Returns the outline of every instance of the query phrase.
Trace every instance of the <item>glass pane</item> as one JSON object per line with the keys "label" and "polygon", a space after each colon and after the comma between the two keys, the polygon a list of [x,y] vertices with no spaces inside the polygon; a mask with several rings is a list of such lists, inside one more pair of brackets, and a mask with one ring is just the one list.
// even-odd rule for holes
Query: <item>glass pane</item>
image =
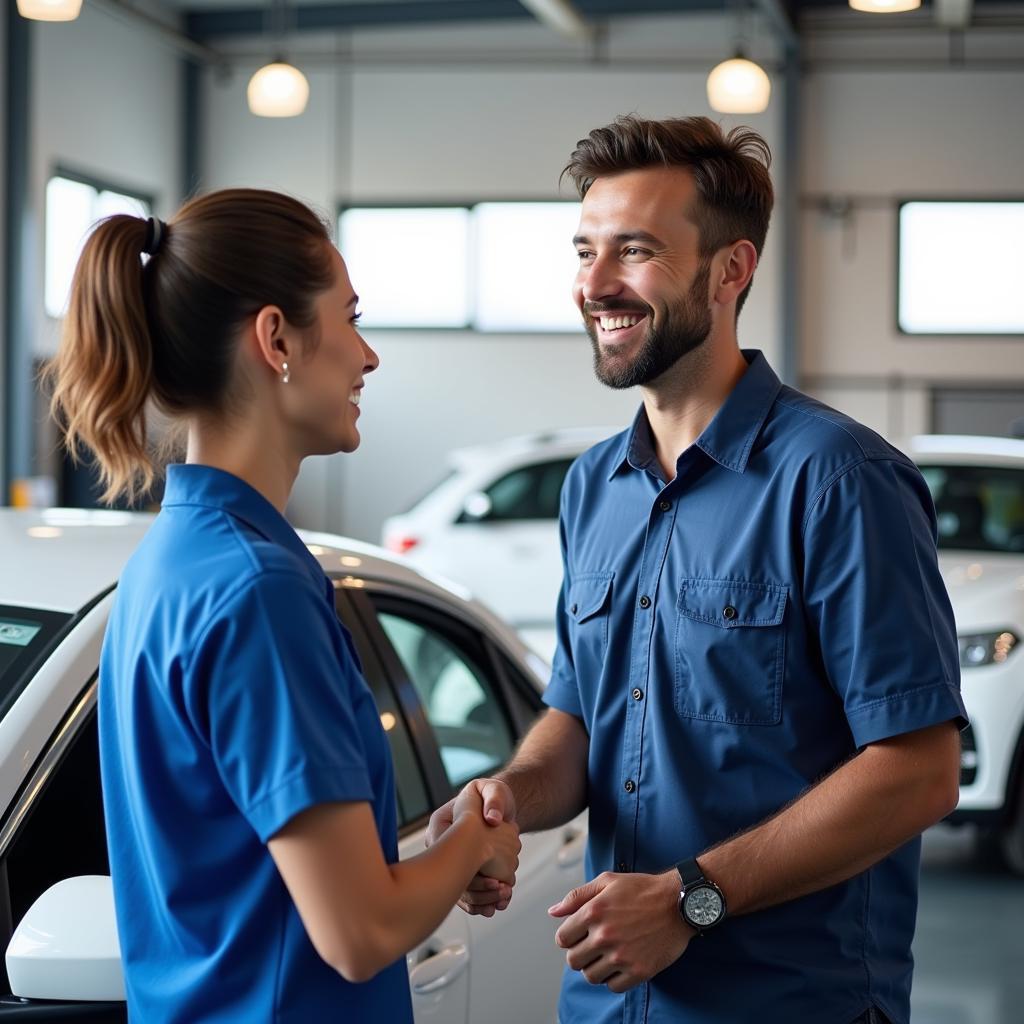
{"label": "glass pane", "polygon": [[1019,240],[1024,234],[1024,202],[909,202],[899,209],[899,328],[908,333],[993,334],[1024,334],[1024,294],[1019,281]]}
{"label": "glass pane", "polygon": [[439,633],[418,623],[391,613],[379,613],[379,620],[414,685],[436,737],[447,776],[452,786],[457,788],[474,777],[485,775],[504,764],[511,755],[513,747],[511,731],[496,697],[493,684],[468,655]]}
{"label": "glass pane", "polygon": [[939,549],[1018,552],[1024,551],[1024,472],[1015,468],[937,465],[920,467],[932,495],[936,509]]}
{"label": "glass pane", "polygon": [[147,218],[152,214],[148,203],[135,197],[108,190],[98,192],[93,209],[93,223],[114,214],[126,213],[136,216]]}
{"label": "glass pane", "polygon": [[499,479],[486,492],[490,502],[489,520],[510,520],[523,519],[534,520],[557,519],[559,512],[560,491],[572,459],[562,459],[520,468]]}
{"label": "glass pane", "polygon": [[581,316],[571,297],[571,288],[579,263],[572,241],[579,223],[580,204],[576,202],[480,203],[473,211],[477,258],[475,327],[484,331],[582,331]]}
{"label": "glass pane", "polygon": [[55,318],[62,316],[65,311],[74,270],[83,245],[93,220],[92,214],[95,191],[90,186],[55,176],[48,182],[46,192],[45,253],[45,307],[48,315]]}
{"label": "glass pane", "polygon": [[352,208],[343,212],[339,220],[340,247],[354,287],[359,296],[363,327],[467,327],[469,317],[468,209],[460,208]]}

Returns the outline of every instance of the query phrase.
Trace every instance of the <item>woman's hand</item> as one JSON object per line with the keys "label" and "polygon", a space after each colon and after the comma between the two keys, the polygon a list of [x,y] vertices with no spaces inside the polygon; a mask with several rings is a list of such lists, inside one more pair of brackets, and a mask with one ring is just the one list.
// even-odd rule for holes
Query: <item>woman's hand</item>
{"label": "woman's hand", "polygon": [[487,839],[492,851],[491,855],[479,869],[478,874],[504,882],[511,886],[515,884],[521,846],[518,827],[513,823],[502,822],[499,826],[488,826]]}
{"label": "woman's hand", "polygon": [[510,885],[514,885],[521,844],[518,827],[514,822],[501,821],[496,824],[484,824],[485,802],[477,785],[470,784],[464,788],[454,800],[452,808],[453,822],[465,817],[485,825],[483,840],[484,862],[477,873]]}

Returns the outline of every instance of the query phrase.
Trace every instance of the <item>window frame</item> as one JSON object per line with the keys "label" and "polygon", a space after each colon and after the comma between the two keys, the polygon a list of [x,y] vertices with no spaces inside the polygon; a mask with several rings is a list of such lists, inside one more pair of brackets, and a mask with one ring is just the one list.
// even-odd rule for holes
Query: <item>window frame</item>
{"label": "window frame", "polygon": [[901,277],[900,268],[902,236],[901,224],[903,207],[911,203],[926,204],[1024,204],[1024,195],[1003,195],[919,196],[903,196],[896,199],[893,232],[894,255],[893,322],[895,330],[901,340],[946,340],[962,342],[966,340],[1001,341],[1017,342],[1024,341],[1024,332],[930,332],[908,331],[903,328],[900,318],[901,290]]}
{"label": "window frame", "polygon": [[[459,336],[500,336],[505,335],[554,336],[577,340],[583,332],[582,322],[575,329],[534,328],[484,329],[477,326],[476,300],[477,294],[474,281],[469,280],[475,269],[471,265],[467,270],[467,288],[470,299],[469,306],[470,314],[466,323],[460,326],[440,327],[428,325],[366,326],[367,331],[394,332],[398,334],[453,334]],[[335,228],[339,250],[341,246],[341,217],[347,210],[395,210],[464,208],[470,213],[469,230],[475,234],[475,227],[472,216],[475,207],[486,204],[555,204],[578,203],[575,199],[543,197],[539,198],[484,198],[444,201],[434,199],[423,201],[405,200],[395,201],[353,202],[339,201],[336,205]],[[571,238],[566,240],[567,247],[571,242]]]}
{"label": "window frame", "polygon": [[[98,193],[103,192],[113,192],[145,204],[150,211],[151,217],[155,211],[157,196],[153,193],[149,192],[60,164],[54,164],[46,178],[43,191],[44,195],[43,244],[43,256],[44,278],[47,258],[46,238],[49,216],[48,204],[45,199],[46,190],[53,179],[58,178],[89,187]],[[60,322],[64,317],[51,315],[47,308],[44,279],[43,300],[43,312],[50,321]]]}

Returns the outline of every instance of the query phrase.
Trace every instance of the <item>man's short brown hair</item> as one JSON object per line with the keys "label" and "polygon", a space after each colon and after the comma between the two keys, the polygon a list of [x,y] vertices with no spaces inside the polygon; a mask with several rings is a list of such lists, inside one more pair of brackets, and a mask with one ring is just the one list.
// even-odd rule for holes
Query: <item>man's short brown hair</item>
{"label": "man's short brown hair", "polygon": [[[598,177],[656,166],[673,166],[687,169],[694,177],[698,198],[691,215],[699,230],[701,257],[708,258],[721,247],[743,239],[750,240],[760,258],[775,197],[770,176],[771,151],[764,139],[750,128],[737,127],[725,134],[719,124],[706,117],[674,118],[656,121],[625,114],[607,126],[592,130],[586,138],[579,141],[561,175],[571,177],[582,199]],[[750,290],[750,283],[737,300],[738,314]]]}

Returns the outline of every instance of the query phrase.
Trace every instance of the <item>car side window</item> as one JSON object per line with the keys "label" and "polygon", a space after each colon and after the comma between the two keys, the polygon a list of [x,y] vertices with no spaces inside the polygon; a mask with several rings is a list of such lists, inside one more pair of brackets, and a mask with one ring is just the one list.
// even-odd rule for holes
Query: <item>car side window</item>
{"label": "car side window", "polygon": [[504,764],[512,754],[514,743],[513,735],[497,694],[495,683],[470,654],[437,629],[393,611],[378,612],[379,621],[415,688],[436,737],[446,775],[452,787],[457,788],[474,777],[487,774]]}
{"label": "car side window", "polygon": [[495,481],[485,492],[491,506],[486,519],[503,521],[516,520],[558,519],[560,495],[565,476],[573,460],[568,458],[537,463],[516,469]]}

